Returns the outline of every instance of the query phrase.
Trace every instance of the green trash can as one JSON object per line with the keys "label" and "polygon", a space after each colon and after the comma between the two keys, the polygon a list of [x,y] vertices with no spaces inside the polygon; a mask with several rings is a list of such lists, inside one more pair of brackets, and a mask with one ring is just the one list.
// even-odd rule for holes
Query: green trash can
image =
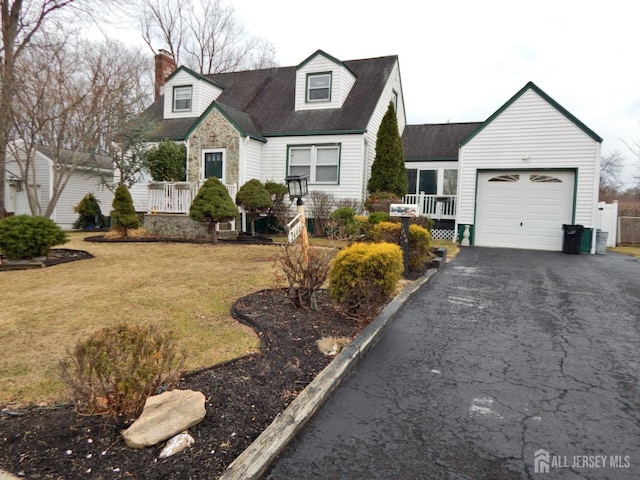
{"label": "green trash can", "polygon": [[564,233],[563,242],[563,253],[572,254],[579,254],[582,240],[582,236],[584,229],[584,225],[571,225],[563,224]]}

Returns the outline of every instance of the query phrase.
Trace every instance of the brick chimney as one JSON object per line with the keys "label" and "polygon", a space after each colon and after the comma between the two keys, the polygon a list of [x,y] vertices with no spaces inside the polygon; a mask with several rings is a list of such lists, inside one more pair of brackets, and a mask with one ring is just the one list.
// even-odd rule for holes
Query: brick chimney
{"label": "brick chimney", "polygon": [[163,89],[166,78],[176,69],[176,64],[171,54],[167,50],[160,49],[155,57],[155,76],[154,89],[155,99],[158,99],[160,95],[164,93]]}

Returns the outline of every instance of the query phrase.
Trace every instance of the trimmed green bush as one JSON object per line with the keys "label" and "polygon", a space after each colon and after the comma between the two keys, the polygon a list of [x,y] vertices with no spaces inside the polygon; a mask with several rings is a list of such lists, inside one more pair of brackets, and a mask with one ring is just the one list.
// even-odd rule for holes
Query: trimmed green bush
{"label": "trimmed green bush", "polygon": [[80,215],[73,225],[74,230],[75,229],[100,228],[106,225],[106,220],[101,211],[100,202],[92,193],[87,193],[81,200],[78,205],[74,207],[74,211]]}
{"label": "trimmed green bush", "polygon": [[259,179],[251,179],[240,187],[236,195],[236,204],[244,209],[248,215],[251,226],[251,235],[255,237],[255,220],[258,215],[267,212],[272,205],[271,195]]}
{"label": "trimmed green bush", "polygon": [[[411,274],[420,274],[424,272],[431,263],[433,256],[431,249],[431,236],[428,230],[416,224],[409,225],[409,262],[408,269]],[[381,222],[374,225],[372,236],[373,240],[377,242],[385,242],[399,244],[402,227],[401,223],[397,222]]]}
{"label": "trimmed green bush", "polygon": [[225,187],[217,177],[211,177],[206,180],[199,190],[190,207],[189,216],[194,220],[203,223],[207,225],[213,241],[217,243],[217,233],[215,229],[215,224],[219,222],[229,221],[235,218],[238,214],[238,210]]}
{"label": "trimmed green bush", "polygon": [[140,227],[140,222],[135,210],[131,196],[126,186],[121,184],[116,189],[112,206],[113,209],[110,214],[112,227],[122,234],[122,236],[127,237],[129,229],[136,229]]}
{"label": "trimmed green bush", "polygon": [[403,272],[403,255],[399,246],[388,243],[378,243],[374,244],[356,243],[338,253],[332,263],[329,274],[330,290],[331,299],[339,305],[347,314],[363,320],[370,320],[387,301],[394,289]]}
{"label": "trimmed green bush", "polygon": [[78,342],[74,350],[69,352],[67,357],[60,362],[59,367],[61,379],[71,389],[78,412],[87,414],[135,417],[141,412],[148,397],[170,388],[177,383],[185,357],[178,349],[173,336],[152,325],[138,326],[122,324],[97,331],[87,339]]}
{"label": "trimmed green bush", "polygon": [[10,260],[29,259],[36,257],[46,256],[53,246],[66,243],[68,239],[65,232],[51,220],[43,217],[22,215],[3,218],[0,222],[0,249]]}
{"label": "trimmed green bush", "polygon": [[368,217],[368,221],[372,224],[377,224],[381,222],[389,222],[391,218],[389,213],[388,212],[376,211],[377,212],[372,212]]}
{"label": "trimmed green bush", "polygon": [[149,171],[154,181],[186,181],[186,168],[187,150],[185,144],[176,142],[171,140],[162,140],[154,147],[147,152],[144,157],[145,166]]}

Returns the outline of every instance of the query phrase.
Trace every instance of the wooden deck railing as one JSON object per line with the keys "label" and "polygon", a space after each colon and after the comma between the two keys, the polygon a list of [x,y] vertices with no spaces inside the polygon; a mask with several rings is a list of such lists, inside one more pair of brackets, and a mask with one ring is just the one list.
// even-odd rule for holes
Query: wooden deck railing
{"label": "wooden deck railing", "polygon": [[408,194],[403,199],[403,203],[408,204],[419,205],[418,211],[420,216],[427,216],[435,220],[448,219],[455,219],[457,204],[457,199],[456,195],[438,195],[416,194]]}

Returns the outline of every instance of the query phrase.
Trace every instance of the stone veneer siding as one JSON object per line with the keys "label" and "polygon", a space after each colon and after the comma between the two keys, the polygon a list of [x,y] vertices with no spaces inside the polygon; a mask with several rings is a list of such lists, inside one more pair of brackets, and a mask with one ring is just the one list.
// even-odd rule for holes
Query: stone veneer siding
{"label": "stone veneer siding", "polygon": [[[210,235],[207,226],[193,220],[188,215],[178,214],[153,214],[151,215],[145,215],[143,219],[143,227],[150,233],[163,237],[183,239],[209,239]],[[235,239],[238,235],[238,231],[229,230],[229,223],[225,222],[220,224],[218,238],[223,239]]]}
{"label": "stone veneer siding", "polygon": [[219,111],[214,109],[200,124],[189,137],[189,151],[187,180],[194,182],[200,181],[204,174],[200,172],[202,165],[202,149],[225,149],[224,168],[224,183],[229,184],[239,184],[239,154],[240,136],[238,132]]}

